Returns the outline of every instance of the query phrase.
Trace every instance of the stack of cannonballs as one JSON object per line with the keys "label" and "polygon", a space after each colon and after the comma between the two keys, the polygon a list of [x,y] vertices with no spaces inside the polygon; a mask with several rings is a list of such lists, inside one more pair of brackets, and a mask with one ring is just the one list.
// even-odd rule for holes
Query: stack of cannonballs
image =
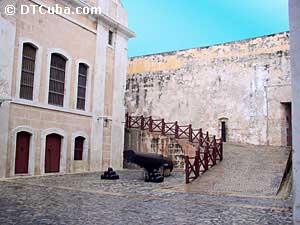
{"label": "stack of cannonballs", "polygon": [[157,171],[159,170],[154,169],[156,170],[154,170],[151,172],[146,172],[145,175],[145,182],[147,182],[160,183],[164,181],[164,177]]}
{"label": "stack of cannonballs", "polygon": [[119,174],[118,176],[114,170],[113,172],[113,168],[109,167],[107,171],[104,171],[104,173],[105,174],[101,175],[101,179],[110,180],[115,180],[119,179]]}

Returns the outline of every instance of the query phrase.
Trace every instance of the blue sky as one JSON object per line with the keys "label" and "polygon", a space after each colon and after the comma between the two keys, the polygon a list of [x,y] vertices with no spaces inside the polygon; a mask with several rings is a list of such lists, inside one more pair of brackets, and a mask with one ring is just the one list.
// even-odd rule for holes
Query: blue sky
{"label": "blue sky", "polygon": [[288,23],[288,0],[122,0],[124,6],[128,12],[129,16],[129,27],[136,32],[137,37],[129,41],[129,56],[136,56],[183,49],[206,46],[270,34],[289,30]]}

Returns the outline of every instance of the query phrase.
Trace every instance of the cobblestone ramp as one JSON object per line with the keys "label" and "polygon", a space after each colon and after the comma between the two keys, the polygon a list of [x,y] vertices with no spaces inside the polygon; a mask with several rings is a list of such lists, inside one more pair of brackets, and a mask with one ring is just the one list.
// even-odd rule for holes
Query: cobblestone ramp
{"label": "cobblestone ramp", "polygon": [[183,191],[205,193],[221,194],[271,197],[275,195],[280,184],[283,173],[288,159],[289,149],[284,147],[247,146],[224,144],[224,160],[212,170],[209,171],[201,177],[190,184],[179,190]]}

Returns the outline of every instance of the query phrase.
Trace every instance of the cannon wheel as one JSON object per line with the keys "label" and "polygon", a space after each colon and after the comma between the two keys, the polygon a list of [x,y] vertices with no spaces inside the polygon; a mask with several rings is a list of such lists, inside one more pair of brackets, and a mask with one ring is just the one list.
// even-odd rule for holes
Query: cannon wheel
{"label": "cannon wheel", "polygon": [[164,177],[168,177],[171,176],[171,170],[169,169],[163,169],[163,175]]}
{"label": "cannon wheel", "polygon": [[165,177],[169,177],[171,174],[171,170],[169,169],[164,169],[163,165],[161,168],[160,166],[159,173],[161,174]]}
{"label": "cannon wheel", "polygon": [[143,174],[144,181],[149,182],[150,180],[149,172],[146,170],[145,171],[144,169]]}

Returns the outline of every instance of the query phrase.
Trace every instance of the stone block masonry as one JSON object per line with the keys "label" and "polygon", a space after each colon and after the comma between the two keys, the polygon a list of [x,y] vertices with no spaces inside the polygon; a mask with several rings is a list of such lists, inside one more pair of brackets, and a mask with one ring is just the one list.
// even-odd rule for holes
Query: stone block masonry
{"label": "stone block masonry", "polygon": [[284,146],[288,144],[288,129],[290,125],[288,119],[288,106],[291,101],[291,86],[289,44],[289,33],[285,32],[241,41],[222,44],[214,46],[136,57],[130,60],[126,87],[126,94],[125,99],[128,112],[132,115],[138,115],[153,116],[153,118],[164,118],[169,121],[177,121],[181,124],[192,124],[194,128],[201,128],[221,137],[222,125],[228,142],[253,144],[258,145],[267,145]]}

